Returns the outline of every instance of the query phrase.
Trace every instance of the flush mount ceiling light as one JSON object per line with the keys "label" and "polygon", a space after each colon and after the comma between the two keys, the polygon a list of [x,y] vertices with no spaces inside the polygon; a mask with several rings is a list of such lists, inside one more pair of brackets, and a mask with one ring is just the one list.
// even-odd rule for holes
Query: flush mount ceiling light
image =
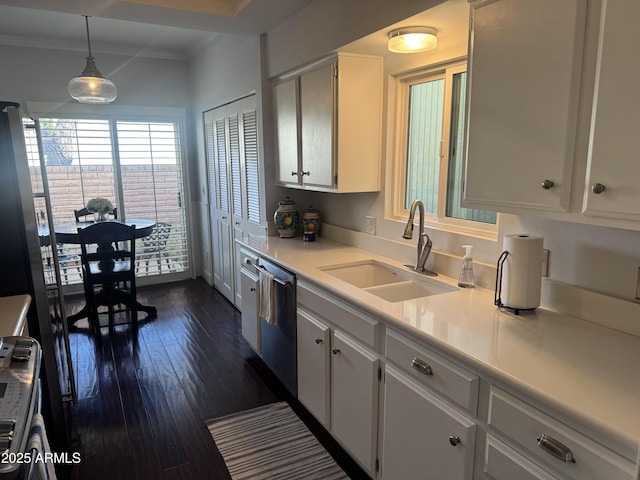
{"label": "flush mount ceiling light", "polygon": [[71,79],[68,84],[68,90],[70,95],[80,103],[99,104],[104,104],[111,103],[117,97],[117,89],[115,85],[111,80],[104,78],[96,66],[94,57],[92,56],[91,49],[88,20],[88,16],[85,16],[87,35],[88,51],[89,55],[85,58],[87,62],[85,68],[80,75]]}
{"label": "flush mount ceiling light", "polygon": [[422,52],[434,49],[437,45],[437,29],[430,27],[404,27],[391,31],[388,35],[388,50],[395,53],[411,53]]}

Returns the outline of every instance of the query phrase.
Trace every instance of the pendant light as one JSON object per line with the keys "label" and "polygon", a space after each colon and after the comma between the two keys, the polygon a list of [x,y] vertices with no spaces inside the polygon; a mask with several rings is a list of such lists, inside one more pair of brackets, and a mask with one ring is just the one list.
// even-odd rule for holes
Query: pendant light
{"label": "pendant light", "polygon": [[85,68],[80,75],[71,79],[68,84],[68,90],[71,97],[81,103],[98,104],[104,104],[111,103],[117,97],[117,89],[115,85],[111,80],[104,78],[96,66],[94,57],[92,55],[89,31],[88,16],[84,16],[86,23],[88,50],[89,55],[85,58],[87,62]]}
{"label": "pendant light", "polygon": [[406,27],[391,31],[388,35],[388,50],[395,53],[411,53],[422,52],[434,49],[437,45],[437,29],[430,27]]}

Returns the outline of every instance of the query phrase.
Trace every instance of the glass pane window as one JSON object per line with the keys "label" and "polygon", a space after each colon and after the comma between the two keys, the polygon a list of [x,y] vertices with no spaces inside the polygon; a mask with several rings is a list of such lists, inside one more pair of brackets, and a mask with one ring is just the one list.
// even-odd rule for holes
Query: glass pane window
{"label": "glass pane window", "polygon": [[447,217],[486,223],[495,225],[497,218],[496,212],[465,208],[460,205],[462,194],[463,162],[465,126],[466,86],[467,72],[461,72],[452,75],[451,122],[449,149],[449,159],[447,189],[446,212]]}
{"label": "glass pane window", "polygon": [[[128,121],[114,119],[76,118],[38,118],[41,149],[54,224],[75,224],[74,210],[81,210],[91,198],[102,197],[109,199],[117,211],[117,218],[123,220],[145,219],[156,222],[156,227],[150,236],[137,241],[137,276],[189,272],[186,208],[185,204],[181,132],[177,121]],[[60,245],[58,257],[79,256],[78,245]],[[62,267],[63,273],[71,273],[64,278],[65,283],[81,283],[81,276],[72,269]],[[33,146],[34,156],[38,153],[35,140]]]}
{"label": "glass pane window", "polygon": [[[435,71],[413,72],[405,78],[400,78],[398,91],[400,104],[405,106],[401,112],[399,141],[403,143],[398,150],[404,158],[404,164],[398,178],[402,178],[403,184],[394,186],[402,189],[402,195],[395,196],[402,200],[402,204],[394,206],[398,215],[403,215],[414,200],[421,200],[432,223],[482,230],[494,227],[479,227],[478,224],[496,225],[497,213],[461,207],[463,175],[467,75],[465,64],[456,64]],[[472,224],[463,222],[477,222]]]}

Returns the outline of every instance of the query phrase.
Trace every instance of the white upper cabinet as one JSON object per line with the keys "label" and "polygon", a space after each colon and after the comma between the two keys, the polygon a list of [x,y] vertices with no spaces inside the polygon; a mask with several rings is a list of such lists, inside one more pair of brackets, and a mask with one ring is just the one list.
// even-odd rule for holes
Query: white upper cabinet
{"label": "white upper cabinet", "polygon": [[474,2],[471,6],[472,19],[470,37],[469,68],[470,73],[464,198],[463,206],[516,213],[525,210],[568,211],[570,202],[572,175],[586,11],[586,3],[582,0],[493,0]]}
{"label": "white upper cabinet", "polygon": [[380,177],[383,67],[381,58],[340,53],[275,79],[273,83],[273,90],[275,117],[275,135],[279,185],[303,189],[334,192],[355,192],[378,191],[380,187]]}
{"label": "white upper cabinet", "polygon": [[640,221],[640,151],[637,136],[640,131],[640,91],[638,84],[640,65],[635,50],[640,43],[640,31],[637,26],[637,19],[640,15],[640,3],[636,0],[603,1],[600,31],[597,70],[591,129],[590,145],[583,208],[584,215]]}

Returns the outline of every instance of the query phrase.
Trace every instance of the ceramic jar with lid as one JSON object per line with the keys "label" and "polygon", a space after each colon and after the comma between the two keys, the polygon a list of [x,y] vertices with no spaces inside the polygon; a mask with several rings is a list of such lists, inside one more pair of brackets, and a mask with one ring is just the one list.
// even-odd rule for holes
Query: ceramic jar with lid
{"label": "ceramic jar with lid", "polygon": [[274,222],[281,238],[287,238],[296,237],[297,229],[299,222],[299,215],[297,211],[295,202],[288,197],[284,198],[286,199],[279,202],[279,206],[274,215]]}
{"label": "ceramic jar with lid", "polygon": [[312,206],[310,206],[304,210],[302,215],[303,223],[303,239],[307,241],[313,241],[319,235],[320,225],[320,216],[319,211]]}

